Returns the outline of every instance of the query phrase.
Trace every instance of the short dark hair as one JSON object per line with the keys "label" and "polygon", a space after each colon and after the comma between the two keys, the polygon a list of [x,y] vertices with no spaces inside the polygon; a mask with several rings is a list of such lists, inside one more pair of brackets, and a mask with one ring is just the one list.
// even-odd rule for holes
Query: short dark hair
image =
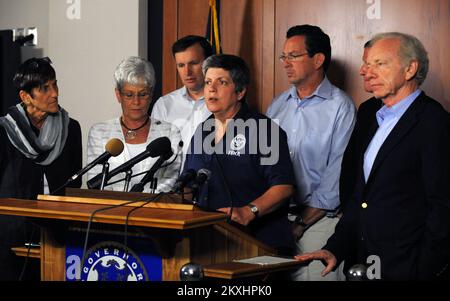
{"label": "short dark hair", "polygon": [[188,48],[196,44],[198,44],[202,47],[204,56],[205,59],[213,54],[213,50],[211,45],[205,37],[193,35],[188,35],[176,41],[172,46],[172,53],[174,57],[176,53],[177,53],[185,51]]}
{"label": "short dark hair", "polygon": [[326,73],[331,61],[331,50],[330,39],[328,35],[324,33],[320,27],[306,24],[291,27],[287,32],[286,37],[288,39],[294,36],[304,36],[305,38],[306,51],[308,52],[309,58],[313,56],[317,53],[321,53],[325,55],[325,60],[323,64],[323,68]]}
{"label": "short dark hair", "polygon": [[249,68],[243,59],[239,57],[234,55],[224,54],[218,55],[213,55],[209,57],[203,62],[202,69],[204,75],[206,75],[207,70],[210,68],[221,68],[225,70],[229,71],[231,77],[236,87],[236,92],[241,92],[249,85],[250,81],[250,73]]}
{"label": "short dark hair", "polygon": [[27,60],[20,65],[13,79],[13,83],[18,92],[22,90],[30,94],[34,88],[39,88],[50,80],[54,80],[56,78],[56,74],[54,69],[51,65],[51,60],[47,57],[42,58],[32,58]]}

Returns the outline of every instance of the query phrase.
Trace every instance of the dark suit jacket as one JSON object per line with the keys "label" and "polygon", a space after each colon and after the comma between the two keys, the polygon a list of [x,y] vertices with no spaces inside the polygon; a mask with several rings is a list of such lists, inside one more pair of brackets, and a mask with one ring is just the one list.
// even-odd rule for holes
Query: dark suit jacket
{"label": "dark suit jacket", "polygon": [[[347,200],[343,208],[343,216],[336,228],[335,234],[330,238],[324,248],[332,252],[337,257],[338,261],[347,260],[347,268],[355,263],[365,263],[369,255],[378,255],[381,262],[381,278],[387,280],[432,279],[441,273],[450,261],[450,116],[438,102],[421,93],[400,119],[379,150],[366,184],[363,172],[363,161],[364,153],[379,126],[374,115],[381,106],[380,100],[370,99],[361,105],[358,112],[358,119],[347,149],[341,176],[350,178],[341,181],[341,188]],[[366,203],[367,207],[363,208],[361,203]]]}

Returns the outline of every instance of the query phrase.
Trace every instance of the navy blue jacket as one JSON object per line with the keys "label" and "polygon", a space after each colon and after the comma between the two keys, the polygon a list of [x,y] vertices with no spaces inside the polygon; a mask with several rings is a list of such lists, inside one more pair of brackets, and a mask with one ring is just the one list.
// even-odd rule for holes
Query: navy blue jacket
{"label": "navy blue jacket", "polygon": [[341,182],[341,189],[348,198],[343,209],[343,216],[336,228],[335,233],[328,241],[324,248],[336,255],[338,261],[346,260],[347,268],[355,263],[365,263],[369,255],[378,255],[381,263],[381,279],[389,280],[434,279],[450,263],[450,116],[439,103],[427,96],[422,92],[400,119],[379,150],[367,182],[364,181],[363,166],[364,154],[378,127],[375,115],[380,108],[380,100],[370,99],[361,105],[358,112],[358,119],[344,157],[341,177],[346,176],[351,178]]}
{"label": "navy blue jacket", "polygon": [[[284,131],[270,119],[263,115],[248,109],[244,103],[234,118],[234,122],[244,122],[248,125],[252,124],[257,126],[239,127],[228,127],[227,132],[218,144],[214,146],[214,128],[205,129],[205,124],[214,121],[214,116],[212,115],[198,127],[191,141],[190,151],[187,155],[184,170],[192,169],[196,171],[205,168],[211,171],[211,176],[207,184],[200,191],[198,195],[199,204],[204,207],[215,209],[226,207],[243,207],[262,195],[272,186],[285,184],[295,185],[294,176],[287,143],[287,137]],[[284,249],[293,248],[293,238],[287,216],[288,201],[283,206],[268,214],[252,221],[248,226],[250,233],[263,242],[275,248]],[[272,155],[279,158],[274,164],[265,165],[263,161]],[[271,154],[264,146],[270,145],[271,138],[277,134]]]}

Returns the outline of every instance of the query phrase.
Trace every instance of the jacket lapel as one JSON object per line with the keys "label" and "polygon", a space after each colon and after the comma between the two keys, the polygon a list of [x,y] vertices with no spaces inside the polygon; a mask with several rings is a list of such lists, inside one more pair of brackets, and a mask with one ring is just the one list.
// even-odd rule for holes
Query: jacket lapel
{"label": "jacket lapel", "polygon": [[376,113],[382,106],[380,100],[380,106],[374,106],[366,116],[361,116],[361,118],[365,118],[370,119],[370,121],[365,132],[362,136],[360,141],[361,145],[359,154],[359,158],[358,167],[361,172],[360,172],[359,176],[361,183],[365,183],[363,168],[364,160],[364,155],[367,148],[374,136],[379,126],[376,119]]}
{"label": "jacket lapel", "polygon": [[369,176],[367,183],[370,182],[374,174],[385,159],[393,149],[417,123],[419,119],[418,116],[423,109],[425,104],[425,95],[423,91],[406,111],[392,130],[382,145],[376,157]]}

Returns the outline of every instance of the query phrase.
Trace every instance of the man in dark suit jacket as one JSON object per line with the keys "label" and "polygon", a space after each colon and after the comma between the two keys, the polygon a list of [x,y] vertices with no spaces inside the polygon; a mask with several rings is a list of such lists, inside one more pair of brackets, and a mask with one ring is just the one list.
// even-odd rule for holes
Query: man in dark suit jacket
{"label": "man in dark suit jacket", "polygon": [[[427,96],[419,87],[425,79],[428,69],[428,59],[426,51],[420,41],[409,35],[398,33],[383,33],[375,36],[370,42],[366,65],[368,78],[374,97],[360,106],[356,124],[347,149],[353,158],[344,162],[343,172],[353,176],[354,186],[343,210],[344,214],[332,236],[322,250],[295,257],[299,260],[321,259],[327,263],[323,276],[343,260],[347,260],[346,266],[369,263],[374,258],[378,258],[378,271],[372,274],[377,279],[396,280],[434,279],[448,273],[450,261],[450,116],[439,103]],[[348,168],[354,168],[349,173]]]}

